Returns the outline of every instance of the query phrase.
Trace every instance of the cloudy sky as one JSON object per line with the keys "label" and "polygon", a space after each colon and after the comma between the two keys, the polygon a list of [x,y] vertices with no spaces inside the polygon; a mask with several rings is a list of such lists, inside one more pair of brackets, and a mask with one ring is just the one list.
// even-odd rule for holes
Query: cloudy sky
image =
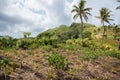
{"label": "cloudy sky", "polygon": [[[32,36],[36,36],[39,33],[51,28],[57,27],[62,24],[69,25],[74,21],[72,18],[73,14],[71,14],[72,7],[74,4],[78,4],[79,0],[0,0],[0,35],[9,35],[13,37],[22,37],[22,33],[25,32],[31,32],[32,34]],[[120,3],[117,2],[117,0],[86,0],[87,2],[86,8],[87,7],[91,7],[93,10],[91,12],[93,16],[90,16],[89,15],[89,19],[88,23],[94,24],[96,25],[100,25],[100,21],[94,17],[95,16],[99,15],[99,11],[101,7],[106,7],[112,10],[112,19],[113,17],[115,21],[111,23],[113,23],[120,24],[120,10],[115,10],[116,6],[120,5]],[[79,22],[79,18],[78,20],[75,22]]]}

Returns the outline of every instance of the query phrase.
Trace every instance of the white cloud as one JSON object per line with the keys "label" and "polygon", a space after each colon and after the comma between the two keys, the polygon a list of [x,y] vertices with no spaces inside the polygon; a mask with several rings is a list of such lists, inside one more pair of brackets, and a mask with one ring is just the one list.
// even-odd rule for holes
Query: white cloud
{"label": "white cloud", "polygon": [[[67,4],[67,1],[63,0],[59,1],[61,0],[48,0],[50,1],[46,0],[5,0],[5,1],[7,5],[5,6],[0,6],[1,7],[5,7],[3,8],[5,9],[0,11],[1,12],[9,16],[14,16],[19,19],[20,18],[24,20],[25,21],[19,24],[11,23],[14,25],[9,25],[8,30],[7,28],[6,32],[11,33],[21,33],[25,31],[36,32],[40,33],[40,32],[48,29],[51,28],[58,26],[62,24],[65,24],[67,22],[67,24],[70,23],[70,20],[65,20],[67,19],[66,15],[69,16],[71,15],[67,13],[65,13],[65,9],[64,8],[65,6],[67,10],[68,5],[65,5],[65,1]],[[1,32],[1,34],[4,34],[4,32]],[[64,20],[66,21],[63,21]],[[39,30],[40,29],[42,30]]]}
{"label": "white cloud", "polygon": [[[22,36],[22,32],[27,31],[29,31],[33,33],[34,36],[42,31],[47,30],[47,29],[56,27],[62,24],[70,25],[73,21],[71,11],[73,7],[73,5],[78,3],[80,1],[78,0],[0,0],[0,14],[5,14],[2,16],[6,16],[7,14],[7,17],[0,18],[0,35],[5,35],[7,34],[13,36],[18,37]],[[97,24],[97,25],[100,24],[98,20],[93,17],[99,14],[99,10],[102,6],[106,6],[113,10],[113,14],[115,14],[117,15],[113,17],[116,19],[115,22],[118,23],[119,17],[115,17],[120,15],[117,13],[120,11],[116,11],[112,8],[114,8],[120,3],[118,3],[113,0],[109,1],[110,0],[103,1],[105,0],[98,1],[100,2],[94,1],[94,2],[91,0],[87,0],[87,7],[91,7],[93,8],[92,12],[91,12],[93,16],[89,19],[88,23]],[[116,3],[114,4],[110,5],[112,4],[110,3]],[[79,19],[76,21],[79,22]],[[6,19],[2,19],[5,18],[7,18]],[[9,20],[7,20],[8,17]],[[104,1],[104,5],[103,3]],[[8,21],[5,21],[6,20]],[[10,21],[11,20],[13,21]]]}

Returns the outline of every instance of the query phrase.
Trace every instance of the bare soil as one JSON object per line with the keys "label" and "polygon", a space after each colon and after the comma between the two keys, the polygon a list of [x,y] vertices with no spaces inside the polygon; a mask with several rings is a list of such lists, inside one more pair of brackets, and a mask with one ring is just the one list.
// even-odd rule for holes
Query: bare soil
{"label": "bare soil", "polygon": [[[8,53],[0,54],[0,55],[4,57],[8,57],[12,59],[16,64],[17,68],[13,71],[7,76],[6,80],[120,80],[120,60],[116,58],[110,57],[99,57],[98,59],[94,60],[81,60],[80,57],[81,53],[80,52],[76,52],[75,54],[68,53],[61,50],[60,53],[67,58],[70,62],[69,69],[68,71],[58,70],[57,70],[53,67],[49,65],[48,60],[48,55],[52,54],[40,49],[35,49],[37,50],[31,51],[33,52],[29,51],[18,50],[17,52],[13,53]],[[0,70],[0,80],[5,80],[4,76],[2,72],[4,71]]]}

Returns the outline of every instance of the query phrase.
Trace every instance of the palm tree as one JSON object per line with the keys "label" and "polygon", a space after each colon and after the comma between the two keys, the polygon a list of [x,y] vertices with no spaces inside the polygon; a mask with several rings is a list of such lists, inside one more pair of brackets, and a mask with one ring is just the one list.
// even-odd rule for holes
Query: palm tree
{"label": "palm tree", "polygon": [[109,22],[114,20],[109,17],[111,17],[111,13],[110,15],[111,11],[109,9],[105,8],[101,8],[100,12],[100,16],[96,16],[96,18],[100,19],[103,27],[103,31],[102,40],[103,41],[105,34],[105,28],[106,30],[104,23],[105,25],[105,22],[109,24],[111,23]]}
{"label": "palm tree", "polygon": [[75,20],[79,17],[81,21],[81,38],[83,38],[83,26],[84,28],[83,18],[86,22],[88,20],[88,16],[86,15],[92,15],[89,13],[92,8],[85,8],[86,1],[82,0],[81,0],[78,5],[79,6],[73,5],[73,10],[71,12],[73,13],[74,11],[75,15],[73,17],[74,21]]}

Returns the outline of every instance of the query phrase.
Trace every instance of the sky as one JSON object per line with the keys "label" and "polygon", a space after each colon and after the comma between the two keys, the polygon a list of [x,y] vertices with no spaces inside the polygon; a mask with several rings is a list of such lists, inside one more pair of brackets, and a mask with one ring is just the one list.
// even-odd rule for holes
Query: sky
{"label": "sky", "polygon": [[[69,25],[75,22],[80,22],[80,20],[78,19],[75,21],[74,22],[73,18],[72,18],[74,14],[71,13],[72,8],[73,10],[73,5],[77,5],[78,4],[80,0],[0,0],[0,35],[7,35],[18,38],[21,37],[23,37],[23,32],[30,32],[33,34],[30,36],[35,36],[40,33],[46,30],[57,27],[60,25],[64,24],[65,25]],[[87,0],[86,7],[91,7],[92,9],[91,13],[92,15],[93,16],[89,16],[89,19],[87,23],[93,24],[99,26],[101,25],[100,20],[99,20],[94,16],[99,16],[99,10],[103,7],[109,8],[112,12],[111,14],[112,14],[111,18],[112,18],[115,20],[111,23],[120,24],[120,10],[116,10],[115,8],[119,5],[120,5],[120,3],[117,2],[117,0]]]}

